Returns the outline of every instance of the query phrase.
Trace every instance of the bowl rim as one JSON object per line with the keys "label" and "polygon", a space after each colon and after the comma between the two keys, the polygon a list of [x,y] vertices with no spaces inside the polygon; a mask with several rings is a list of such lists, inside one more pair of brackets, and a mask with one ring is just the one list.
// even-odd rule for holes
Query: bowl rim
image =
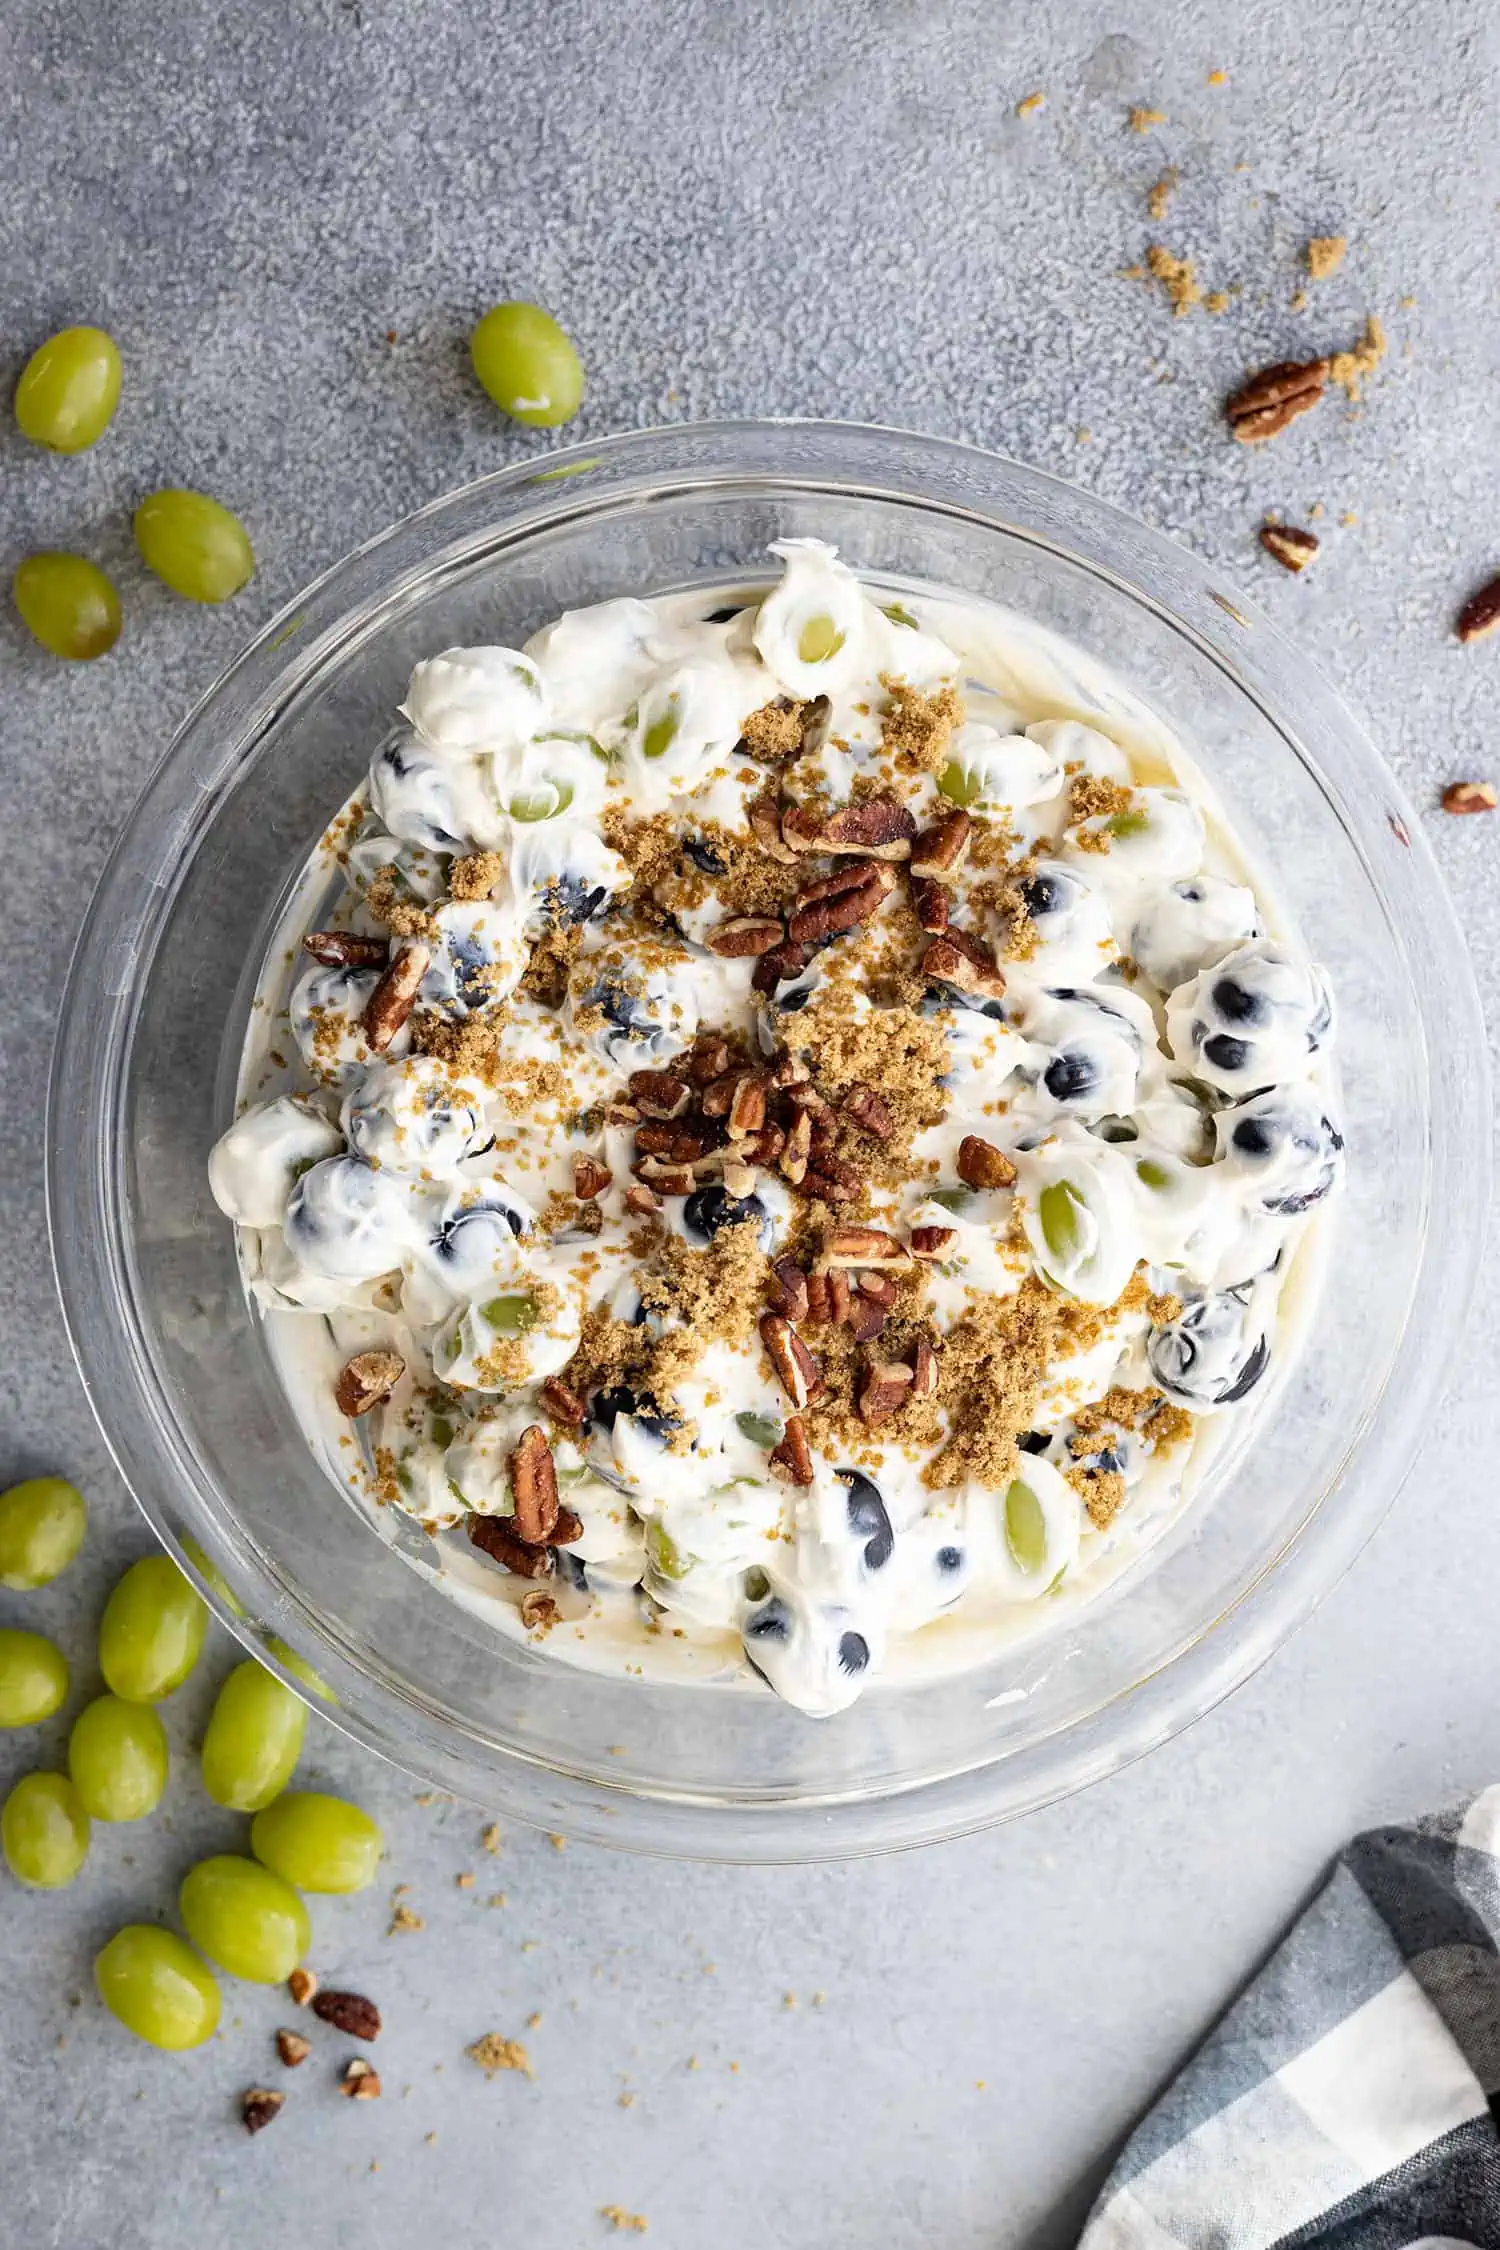
{"label": "bowl rim", "polygon": [[[569,505],[576,476],[642,458],[656,463],[650,489],[730,488],[875,493],[938,513],[962,512],[1062,553],[1156,612],[1230,676],[1292,747],[1297,733],[1247,681],[1262,651],[1296,660],[1309,703],[1325,706],[1378,788],[1335,809],[1378,891],[1369,855],[1382,822],[1406,848],[1398,863],[1422,909],[1396,932],[1410,972],[1434,1011],[1423,1019],[1429,1179],[1442,1177],[1442,1152],[1462,1154],[1471,1187],[1461,1207],[1428,1205],[1405,1321],[1375,1413],[1396,1424],[1393,1440],[1350,1490],[1348,1469],[1373,1432],[1362,1427],[1306,1510],[1245,1587],[1177,1653],[1069,1728],[1027,1748],[874,1798],[888,1812],[879,1837],[857,1832],[849,1799],[754,1802],[648,1790],[565,1770],[512,1747],[507,1781],[512,1815],[641,1852],[773,1864],[835,1859],[962,1835],[1055,1801],[1177,1735],[1236,1688],[1287,1639],[1347,1569],[1390,1507],[1415,1463],[1422,1422],[1441,1389],[1481,1266],[1490,1163],[1488,1065],[1481,1005],[1460,927],[1419,823],[1359,719],[1289,637],[1190,548],[1064,479],[980,447],[878,424],[779,416],[648,427],[522,459],[438,496],[349,551],[277,611],[192,708],[154,766],[109,853],[73,947],[54,1044],[45,1131],[46,1198],[53,1265],[69,1343],[106,1446],[139,1509],[233,1635],[299,1694],[308,1691],[283,1638],[279,1652],[187,1550],[157,1487],[165,1470],[174,1474],[183,1514],[200,1514],[193,1469],[160,1417],[145,1419],[150,1372],[130,1337],[119,1346],[133,1385],[133,1427],[112,1426],[100,1399],[100,1342],[81,1315],[104,1298],[103,1241],[113,1209],[105,1134],[92,1131],[109,1071],[128,1050],[139,999],[130,974],[170,905],[170,874],[183,839],[266,724],[222,747],[211,783],[199,765],[226,698],[249,690],[277,708],[300,692],[356,617],[366,630],[401,602],[415,566],[386,581],[378,601],[339,606],[351,579],[420,529],[532,485],[558,491],[559,507],[513,533],[521,540],[600,504]],[[321,1706],[341,1731],[415,1776],[472,1797],[474,1777],[463,1761],[401,1736],[399,1699],[323,1642],[316,1661],[331,1685],[380,1702]],[[1158,583],[1184,579],[1222,615],[1190,620],[1159,591],[1024,521],[1029,494],[1062,496],[1103,543],[1126,544],[1159,566]],[[893,447],[912,460],[977,465],[1012,488],[1006,501],[960,508],[870,479]],[[728,465],[737,448],[796,435],[848,448],[850,471],[817,475]],[[276,1590],[262,1580],[250,1588],[258,1616],[276,1618]],[[1412,1319],[1435,1265],[1443,1265],[1444,1294]],[[1444,1055],[1462,1050],[1464,1059],[1436,1099]],[[1227,637],[1232,626],[1255,636],[1255,656]],[[444,567],[458,567],[462,546],[444,552]],[[152,895],[141,904],[142,859]],[[704,450],[725,458],[706,470]]]}

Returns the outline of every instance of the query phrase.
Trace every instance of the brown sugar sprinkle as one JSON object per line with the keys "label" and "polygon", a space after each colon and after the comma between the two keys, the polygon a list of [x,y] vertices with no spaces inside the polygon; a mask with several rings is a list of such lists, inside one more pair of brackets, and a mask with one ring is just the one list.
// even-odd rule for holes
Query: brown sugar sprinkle
{"label": "brown sugar sprinkle", "polygon": [[474,854],[457,857],[452,862],[449,875],[449,893],[454,900],[473,901],[486,899],[504,872],[505,862],[502,854],[491,849]]}
{"label": "brown sugar sprinkle", "polygon": [[1305,260],[1309,276],[1315,280],[1325,279],[1332,275],[1343,262],[1347,249],[1347,238],[1342,235],[1310,238],[1305,247]]}
{"label": "brown sugar sprinkle", "polygon": [[1153,1325],[1158,1326],[1170,1325],[1181,1319],[1184,1308],[1183,1299],[1175,1293],[1155,1293],[1148,1299],[1146,1311]]}
{"label": "brown sugar sprinkle", "polygon": [[1159,222],[1166,217],[1170,197],[1178,182],[1178,174],[1176,168],[1169,168],[1150,188],[1147,195],[1147,210],[1151,220]]}
{"label": "brown sugar sprinkle", "polygon": [[810,728],[816,731],[816,721],[822,717],[826,729],[826,699],[818,698],[803,703],[777,697],[750,713],[742,722],[738,749],[753,759],[768,764],[784,764],[804,753]]}
{"label": "brown sugar sprinkle", "polygon": [[889,701],[882,718],[882,750],[903,773],[936,772],[944,765],[953,730],[964,722],[964,704],[954,687],[945,685],[935,696],[927,697],[897,678],[882,679]]}
{"label": "brown sugar sprinkle", "polygon": [[906,1177],[905,1161],[916,1134],[942,1119],[947,1099],[939,1082],[949,1068],[947,1037],[941,1022],[905,1005],[857,1013],[851,1003],[852,990],[832,983],[796,1019],[796,1042],[818,1085],[836,1106],[860,1088],[877,1088],[890,1131],[878,1144],[884,1154],[879,1176]]}
{"label": "brown sugar sprinkle", "polygon": [[1088,774],[1079,774],[1071,781],[1069,797],[1069,824],[1077,824],[1093,818],[1112,818],[1129,812],[1134,807],[1135,799],[1131,789],[1112,780]]}
{"label": "brown sugar sprinkle", "polygon": [[522,2043],[490,2031],[465,2049],[465,2053],[490,2077],[502,2072],[519,2072],[530,2078],[535,2075],[527,2050]]}
{"label": "brown sugar sprinkle", "polygon": [[1360,399],[1364,381],[1386,357],[1388,344],[1383,325],[1377,316],[1371,314],[1366,317],[1365,331],[1357,344],[1348,350],[1332,354],[1328,361],[1328,380],[1344,388],[1350,400],[1355,403]]}
{"label": "brown sugar sprinkle", "polygon": [[430,910],[417,901],[399,880],[394,866],[388,865],[379,869],[369,888],[366,902],[373,917],[385,925],[397,936],[436,942],[442,933]]}
{"label": "brown sugar sprinkle", "polygon": [[[659,1338],[593,1307],[584,1316],[580,1346],[561,1374],[569,1390],[582,1398],[621,1380],[662,1407],[692,1372],[711,1343],[744,1344],[753,1333],[764,1306],[768,1261],[759,1246],[756,1224],[752,1221],[722,1228],[706,1249],[694,1248],[675,1235],[654,1232],[636,1238],[644,1264],[638,1275],[642,1305],[680,1322]],[[692,1430],[685,1425],[672,1444],[691,1443]]]}
{"label": "brown sugar sprinkle", "polygon": [[601,830],[605,843],[622,858],[633,876],[636,892],[648,892],[674,870],[682,850],[680,831],[672,816],[663,812],[645,819],[634,819],[621,807],[609,807],[602,816]]}
{"label": "brown sugar sprinkle", "polygon": [[1124,1477],[1119,1471],[1098,1471],[1075,1469],[1065,1472],[1066,1481],[1079,1493],[1090,1519],[1097,1528],[1106,1528],[1125,1500],[1126,1486]]}

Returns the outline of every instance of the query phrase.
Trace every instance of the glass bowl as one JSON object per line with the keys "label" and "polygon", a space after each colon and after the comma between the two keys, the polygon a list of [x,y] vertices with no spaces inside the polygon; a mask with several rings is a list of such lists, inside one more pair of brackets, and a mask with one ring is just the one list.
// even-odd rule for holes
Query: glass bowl
{"label": "glass bowl", "polygon": [[[59,1029],[48,1122],[49,1205],[59,1283],[77,1358],[108,1443],[149,1521],[241,1640],[284,1677],[319,1684],[335,1723],[428,1783],[545,1826],[638,1849],[746,1861],[798,1861],[893,1848],[963,1832],[1062,1796],[1171,1736],[1247,1676],[1345,1568],[1401,1486],[1435,1405],[1474,1279],[1487,1194],[1488,1107],[1480,1013],[1461,938],[1420,832],[1359,725],[1299,650],[1176,543],[1047,476],[967,447],[880,429],[788,421],[646,431],[501,472],[427,507],[340,563],[262,633],[192,715],[151,779],[106,868],[78,942]],[[422,1533],[388,1509],[378,1526],[328,1481],[289,1415],[206,1181],[206,1155],[230,1117],[243,1029],[262,949],[308,851],[365,766],[416,658],[456,642],[517,642],[562,609],[614,595],[763,579],[767,542],[790,533],[823,536],[864,572],[971,592],[1015,608],[1095,655],[1181,732],[1338,989],[1349,1172],[1317,1314],[1275,1413],[1146,1557],[1090,1607],[954,1678],[872,1688],[846,1715],[816,1724],[767,1695],[604,1679],[508,1642],[441,1589]]]}

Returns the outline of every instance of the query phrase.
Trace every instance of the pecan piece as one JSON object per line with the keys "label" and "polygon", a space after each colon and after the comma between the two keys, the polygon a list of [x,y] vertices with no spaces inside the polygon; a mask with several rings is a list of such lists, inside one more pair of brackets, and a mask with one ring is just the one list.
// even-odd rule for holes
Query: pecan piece
{"label": "pecan piece", "polygon": [[969,1134],[962,1139],[957,1155],[956,1168],[960,1180],[966,1185],[976,1189],[995,1189],[1013,1186],[1016,1178],[1015,1165],[1002,1151],[981,1137]]}
{"label": "pecan piece", "polygon": [[812,1484],[814,1472],[811,1450],[801,1416],[794,1414],[787,1419],[783,1439],[769,1454],[769,1464],[773,1475],[782,1481],[804,1487]]}
{"label": "pecan piece", "polygon": [[828,1318],[832,1325],[843,1325],[849,1318],[852,1294],[848,1274],[841,1270],[835,1269],[828,1271],[825,1278],[828,1294]]}
{"label": "pecan piece", "polygon": [[657,1215],[661,1209],[660,1199],[649,1187],[639,1184],[626,1190],[624,1200],[626,1210],[637,1217],[651,1217]]}
{"label": "pecan piece", "polygon": [[798,1185],[805,1179],[811,1149],[812,1135],[812,1117],[804,1110],[799,1108],[787,1133],[785,1145],[778,1159],[779,1169],[791,1185]]}
{"label": "pecan piece", "polygon": [[871,1343],[881,1334],[888,1316],[887,1308],[877,1300],[864,1294],[862,1289],[852,1299],[848,1315],[848,1324],[856,1342]]}
{"label": "pecan piece", "polygon": [[786,1144],[786,1134],[783,1128],[773,1122],[766,1125],[747,1139],[743,1152],[746,1163],[768,1167],[778,1162]]}
{"label": "pecan piece", "polygon": [[691,1086],[684,1079],[669,1071],[639,1070],[631,1074],[628,1083],[629,1096],[643,1116],[657,1120],[671,1121],[680,1116],[691,1100]]}
{"label": "pecan piece", "polygon": [[926,1399],[935,1395],[939,1386],[940,1374],[939,1356],[927,1338],[919,1338],[914,1349],[911,1394],[914,1399]]}
{"label": "pecan piece", "polygon": [[381,2028],[381,2018],[377,2005],[362,1995],[342,1990],[319,1990],[312,1998],[313,2011],[321,2019],[343,2034],[367,2041],[376,2040]]}
{"label": "pecan piece", "polygon": [[647,1155],[634,1162],[632,1169],[638,1179],[650,1185],[658,1195],[669,1197],[686,1196],[692,1192],[696,1182],[692,1165],[688,1162],[672,1160],[660,1155]]}
{"label": "pecan piece", "polygon": [[675,1164],[692,1164],[709,1153],[711,1129],[696,1130],[664,1124],[640,1125],[634,1137],[634,1151],[637,1157],[665,1157]]}
{"label": "pecan piece", "polygon": [[887,1231],[875,1227],[845,1226],[832,1228],[826,1237],[815,1270],[819,1273],[842,1269],[865,1269],[904,1272],[911,1262],[908,1250]]}
{"label": "pecan piece", "polygon": [[303,1967],[298,1967],[291,1972],[286,1983],[289,1995],[298,2007],[308,2006],[320,1987],[316,1973]]}
{"label": "pecan piece", "polygon": [[858,1292],[888,1309],[894,1304],[897,1293],[896,1286],[883,1272],[863,1270],[856,1273],[855,1286]]}
{"label": "pecan piece", "polygon": [[1449,814],[1466,815],[1485,812],[1495,809],[1497,801],[1496,787],[1487,781],[1459,781],[1451,784],[1443,791],[1440,802],[1443,810]]}
{"label": "pecan piece", "polygon": [[912,874],[910,882],[910,899],[913,912],[920,928],[928,935],[939,936],[946,932],[949,924],[949,901],[947,892],[936,878]]}
{"label": "pecan piece", "polygon": [[1465,603],[1455,623],[1455,633],[1460,642],[1467,643],[1486,637],[1500,625],[1500,575],[1486,583]]}
{"label": "pecan piece", "polygon": [[528,1631],[548,1628],[557,1622],[561,1614],[553,1597],[539,1589],[533,1589],[523,1595],[519,1607],[519,1613],[522,1624]]}
{"label": "pecan piece", "polygon": [[372,2065],[362,2057],[353,2057],[347,2064],[340,2081],[340,2091],[349,2098],[363,2100],[379,2098],[382,2093],[381,2079]]}
{"label": "pecan piece", "polygon": [[388,957],[388,941],[380,937],[339,930],[320,930],[306,933],[302,948],[314,959],[326,966],[357,967],[383,965]]}
{"label": "pecan piece", "polygon": [[873,1426],[891,1417],[905,1405],[914,1383],[913,1369],[903,1362],[887,1362],[875,1360],[866,1372],[857,1397],[857,1412],[867,1426]]}
{"label": "pecan piece", "polygon": [[575,1543],[583,1535],[582,1519],[566,1506],[560,1506],[549,1544],[553,1549]]}
{"label": "pecan piece", "polygon": [[363,1014],[362,1022],[366,1043],[372,1053],[384,1053],[406,1023],[431,960],[431,950],[425,943],[409,942],[399,948],[371,993]]}
{"label": "pecan piece", "polygon": [[787,926],[790,939],[796,945],[812,945],[844,933],[873,916],[893,887],[894,879],[889,869],[879,863],[842,868],[799,894]]}
{"label": "pecan piece", "polygon": [[726,1117],[730,1132],[736,1135],[756,1133],[766,1121],[766,1086],[764,1073],[748,1072],[739,1076],[734,1084]]}
{"label": "pecan piece", "polygon": [[794,864],[799,854],[784,841],[782,831],[782,810],[773,798],[763,797],[755,800],[747,810],[752,834],[761,850],[778,863],[785,865]]}
{"label": "pecan piece", "polygon": [[760,993],[773,994],[780,983],[794,979],[807,965],[809,954],[803,945],[788,942],[773,947],[759,958],[752,976],[752,988]]}
{"label": "pecan piece", "polygon": [[706,1119],[727,1118],[740,1075],[732,1071],[704,1087],[700,1097],[700,1106]]}
{"label": "pecan piece", "polygon": [[550,1537],[557,1520],[559,1502],[557,1481],[550,1443],[541,1425],[533,1424],[524,1429],[511,1455],[509,1467],[514,1507],[513,1527],[518,1538],[528,1545],[543,1545]]}
{"label": "pecan piece", "polygon": [[688,1059],[687,1070],[692,1085],[703,1087],[724,1075],[728,1069],[732,1058],[729,1043],[720,1036],[699,1036]]}
{"label": "pecan piece", "polygon": [[335,1387],[335,1402],[340,1412],[350,1419],[360,1418],[389,1397],[405,1370],[405,1362],[400,1354],[389,1350],[373,1350],[353,1355],[342,1369]]}
{"label": "pecan piece", "polygon": [[241,2117],[247,2133],[253,2135],[264,2129],[281,2112],[285,2097],[281,2092],[259,2087],[248,2089],[241,2099]]}
{"label": "pecan piece", "polygon": [[470,1543],[515,1575],[536,1579],[549,1577],[553,1570],[553,1559],[549,1548],[527,1545],[518,1537],[507,1519],[470,1513],[466,1520],[466,1532]]}
{"label": "pecan piece", "polygon": [[990,998],[1002,998],[1006,989],[1004,975],[994,957],[985,946],[965,932],[950,926],[945,936],[936,939],[926,948],[920,963],[921,973],[930,980],[942,982],[962,991]]}
{"label": "pecan piece", "polygon": [[581,1201],[593,1201],[610,1186],[613,1178],[609,1168],[591,1156],[577,1153],[573,1160],[574,1194]]}
{"label": "pecan piece", "polygon": [[914,1258],[921,1260],[936,1261],[944,1258],[957,1238],[957,1229],[942,1225],[924,1225],[912,1229],[909,1239],[909,1247]]}
{"label": "pecan piece", "polygon": [[913,876],[946,882],[955,876],[966,858],[972,837],[973,825],[971,816],[963,809],[955,809],[919,833],[913,844],[909,871]]}
{"label": "pecan piece", "polygon": [[808,1305],[807,1318],[810,1324],[827,1324],[832,1320],[831,1297],[827,1275],[815,1272],[807,1276]]}
{"label": "pecan piece", "polygon": [[808,1277],[803,1268],[789,1255],[773,1261],[771,1268],[773,1295],[772,1308],[792,1321],[806,1319],[809,1310]]}
{"label": "pecan piece", "polygon": [[888,1141],[895,1131],[894,1120],[886,1100],[874,1088],[857,1084],[851,1090],[843,1105],[843,1114],[865,1133],[882,1142]]}
{"label": "pecan piece", "polygon": [[822,1395],[824,1385],[818,1363],[784,1316],[769,1312],[760,1319],[759,1332],[778,1379],[795,1409],[800,1410]]}
{"label": "pecan piece", "polygon": [[860,1179],[853,1166],[842,1160],[823,1157],[810,1166],[801,1183],[805,1196],[833,1205],[854,1201],[860,1192]]}
{"label": "pecan piece", "polygon": [[782,816],[782,838],[794,851],[831,853],[896,861],[908,859],[917,824],[909,810],[892,797],[872,796],[854,801],[830,813],[811,805],[790,807]]}
{"label": "pecan piece", "polygon": [[1329,372],[1329,360],[1322,358],[1305,363],[1281,362],[1269,366],[1251,378],[1225,402],[1225,411],[1233,436],[1241,442],[1255,442],[1279,435],[1295,418],[1315,406],[1321,399]]}
{"label": "pecan piece", "polygon": [[290,2068],[299,2066],[311,2051],[311,2043],[301,2034],[288,2028],[279,2028],[275,2035],[278,2056],[284,2066]]}
{"label": "pecan piece", "polygon": [[1262,526],[1258,534],[1259,542],[1266,551],[1287,570],[1300,574],[1320,551],[1320,544],[1315,534],[1300,527],[1276,522],[1268,522]]}
{"label": "pecan piece", "polygon": [[730,918],[720,923],[708,933],[707,944],[710,951],[723,958],[757,958],[769,952],[784,941],[786,933],[782,920],[774,917],[750,915]]}

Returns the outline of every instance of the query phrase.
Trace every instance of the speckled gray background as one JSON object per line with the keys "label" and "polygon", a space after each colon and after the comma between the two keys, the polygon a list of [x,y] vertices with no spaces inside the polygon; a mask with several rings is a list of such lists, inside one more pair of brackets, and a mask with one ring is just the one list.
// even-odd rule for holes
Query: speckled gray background
{"label": "speckled gray background", "polygon": [[[196,0],[11,0],[0,14],[0,379],[61,322],[100,320],[121,340],[127,390],[108,442],[78,461],[49,460],[0,431],[4,565],[35,544],[79,544],[118,572],[128,623],[118,651],[93,668],[57,667],[0,622],[7,835],[0,1044],[5,1475],[58,1464],[90,1491],[96,1522],[86,1559],[56,1591],[0,1607],[54,1628],[82,1658],[106,1582],[147,1541],[106,1461],[66,1355],[45,1258],[39,1128],[48,1042],[73,928],[115,828],[176,722],[260,621],[342,550],[450,485],[547,442],[502,425],[465,374],[465,331],[494,298],[534,294],[571,328],[591,374],[579,436],[665,419],[794,411],[891,420],[1012,450],[1160,523],[1253,588],[1351,694],[1427,819],[1483,970],[1497,961],[1500,827],[1432,812],[1439,783],[1492,765],[1500,651],[1458,649],[1447,633],[1456,598],[1499,561],[1494,229],[1500,174],[1497,32],[1460,0],[1079,1],[1063,10],[972,0],[629,0],[297,0],[219,10]],[[514,1832],[492,1860],[468,1810],[432,1805],[320,1727],[308,1763],[379,1810],[424,1930],[387,1938],[388,1891],[319,1909],[317,1958],[385,2006],[381,2104],[342,2102],[326,2035],[271,2132],[249,2143],[232,2119],[239,2089],[267,2077],[281,1999],[240,1986],[211,2049],[174,2060],[132,2046],[89,1996],[91,1950],[119,1919],[156,1911],[193,1852],[235,1836],[179,1774],[167,1818],[102,1838],[79,1885],[54,1900],[6,1892],[0,1927],[0,2242],[29,2250],[138,2250],[146,2244],[586,2244],[609,2236],[601,2205],[644,2214],[663,2250],[927,2250],[1065,2241],[1117,2137],[1258,1958],[1350,1829],[1452,1797],[1500,1773],[1491,1294],[1402,1504],[1315,1621],[1229,1705],[1131,1773],[1009,1831],[901,1860],[804,1874],[652,1867]],[[261,556],[254,586],[218,615],[178,605],[129,558],[129,507],[158,480],[205,484],[245,515]],[[1385,318],[1393,350],[1358,416],[1335,404],[1258,454],[1228,443],[1216,407],[1232,380],[1269,359],[1353,341],[1369,309]],[[1117,274],[1155,236],[1237,293],[1226,317],[1171,319],[1159,297]],[[1319,503],[1326,551],[1306,583],[1281,576],[1252,543],[1260,512]],[[536,2079],[482,2080],[462,2048],[490,2028],[526,2039]],[[1346,232],[1345,268],[1290,311],[1304,237]],[[227,1642],[170,1714],[175,1746],[191,1744]],[[1182,172],[1168,220],[1147,226],[1145,191],[1168,163]],[[1132,103],[1168,113],[1145,139],[1125,128]],[[35,1758],[19,1739],[0,1752],[0,1782]]]}

